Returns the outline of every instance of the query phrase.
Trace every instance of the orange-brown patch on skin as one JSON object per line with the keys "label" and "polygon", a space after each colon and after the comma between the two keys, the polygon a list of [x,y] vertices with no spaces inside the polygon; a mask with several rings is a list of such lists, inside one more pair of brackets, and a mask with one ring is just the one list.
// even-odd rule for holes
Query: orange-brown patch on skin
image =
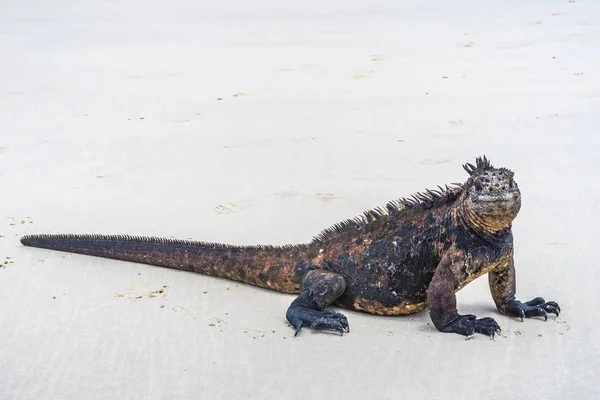
{"label": "orange-brown patch on skin", "polygon": [[385,306],[377,300],[360,298],[355,298],[353,305],[353,309],[366,312],[371,314],[391,316],[408,315],[422,310],[427,306],[426,302],[416,303],[404,302],[395,306]]}
{"label": "orange-brown patch on skin", "polygon": [[516,287],[514,266],[513,251],[511,250],[510,254],[502,258],[504,262],[500,264],[489,273],[489,285],[492,297],[499,311],[503,313],[507,313],[507,305],[514,297],[516,291]]}
{"label": "orange-brown patch on skin", "polygon": [[[309,259],[313,256],[313,251],[308,248],[294,248],[292,249],[227,249],[214,254],[214,258],[207,255],[205,263],[194,266],[194,271],[214,276],[218,276],[286,293],[297,293],[301,292],[302,276],[298,276],[297,269],[298,260]],[[223,261],[223,252],[235,252],[235,255],[231,253],[227,259]]]}
{"label": "orange-brown patch on skin", "polygon": [[[494,269],[495,265],[496,264],[489,264],[480,270],[475,273],[470,273],[466,275],[466,278],[460,279],[458,285],[455,290],[455,292],[457,292],[463,288],[472,281]],[[456,272],[455,275],[457,275]]]}
{"label": "orange-brown patch on skin", "polygon": [[[473,264],[474,260],[470,257],[464,254],[464,252],[456,251],[456,257],[450,256],[453,260],[453,267],[452,265],[453,272],[458,283],[454,291],[457,292],[476,279],[490,272],[504,267],[512,258],[512,253],[504,255],[500,258],[491,262],[486,263],[481,268],[477,268],[475,272],[471,270],[474,268]],[[460,269],[466,267],[467,274]],[[461,259],[465,259],[462,261],[457,261]],[[450,250],[451,253],[454,250]]]}

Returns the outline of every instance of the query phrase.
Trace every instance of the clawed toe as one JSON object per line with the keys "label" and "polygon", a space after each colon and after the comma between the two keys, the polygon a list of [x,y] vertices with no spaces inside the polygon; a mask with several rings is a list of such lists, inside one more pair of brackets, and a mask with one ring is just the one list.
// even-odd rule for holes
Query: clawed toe
{"label": "clawed toe", "polygon": [[339,332],[342,336],[348,327],[347,319],[344,315],[338,313],[326,316],[314,322],[310,325],[312,328],[326,330],[333,330]]}
{"label": "clawed toe", "polygon": [[537,297],[533,299],[524,303],[525,305],[530,306],[537,306],[542,304],[546,302],[545,301],[542,297]]}
{"label": "clawed toe", "polygon": [[484,334],[490,336],[491,339],[494,339],[495,335],[501,332],[501,329],[498,323],[492,318],[487,317],[477,320],[476,327],[476,332]]}
{"label": "clawed toe", "polygon": [[551,313],[557,316],[558,317],[561,311],[560,307],[559,306],[556,302],[551,301],[544,303],[544,308],[546,312]]}
{"label": "clawed toe", "polygon": [[501,329],[497,322],[492,318],[488,317],[478,319],[473,315],[460,315],[445,326],[443,330],[445,332],[452,332],[461,334],[466,336],[469,338],[476,333],[480,333],[489,336],[493,339],[495,335],[501,331]]}
{"label": "clawed toe", "polygon": [[526,309],[525,312],[526,317],[532,317],[539,316],[543,317],[546,322],[547,320],[547,313],[543,308],[539,306],[537,306]]}
{"label": "clawed toe", "polygon": [[560,313],[560,306],[555,302],[551,301],[547,302],[541,297],[538,297],[530,301],[523,303],[517,300],[512,300],[508,305],[507,310],[507,314],[511,316],[520,317],[522,322],[524,318],[533,317],[543,317],[545,321],[548,319],[548,313],[554,314],[558,317]]}
{"label": "clawed toe", "polygon": [[322,311],[303,307],[291,307],[288,309],[287,318],[288,320],[296,330],[295,335],[296,337],[304,326],[315,329],[335,331],[342,335],[346,332],[349,332],[349,325],[346,316],[331,309],[327,309]]}

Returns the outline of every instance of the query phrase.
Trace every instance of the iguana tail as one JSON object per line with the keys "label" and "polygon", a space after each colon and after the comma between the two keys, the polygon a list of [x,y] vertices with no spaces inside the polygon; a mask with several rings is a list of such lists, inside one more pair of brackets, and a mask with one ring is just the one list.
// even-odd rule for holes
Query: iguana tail
{"label": "iguana tail", "polygon": [[140,263],[176,269],[221,277],[287,293],[298,293],[301,288],[301,280],[310,264],[314,252],[309,245],[267,246],[238,246],[174,239],[117,235],[77,234],[38,234],[22,236],[21,241],[23,245]]}

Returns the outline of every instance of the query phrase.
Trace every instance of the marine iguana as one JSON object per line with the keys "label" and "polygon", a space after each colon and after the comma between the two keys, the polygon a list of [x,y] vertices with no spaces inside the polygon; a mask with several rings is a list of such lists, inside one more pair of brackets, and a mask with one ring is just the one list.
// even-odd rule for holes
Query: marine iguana
{"label": "marine iguana", "polygon": [[241,246],[204,242],[150,237],[86,234],[45,234],[25,235],[20,239],[23,245],[141,263],[221,277],[282,292],[299,294],[287,309],[286,318],[298,334],[303,327],[344,332],[350,331],[346,316],[327,307],[333,305],[379,315],[406,315],[422,310],[428,305],[432,321],[438,330],[470,336],[477,332],[493,337],[501,329],[494,319],[458,314],[455,293],[476,278],[487,273],[492,296],[498,310],[503,314],[519,318],[540,316],[547,320],[547,312],[559,316],[560,308],[557,303],[539,297],[524,303],[515,299],[516,286],[511,225],[521,206],[521,195],[512,171],[505,168],[494,168],[484,156],[476,159],[475,165],[468,163],[462,166],[470,174],[466,183],[449,185],[389,202],[386,206],[367,211],[358,217],[341,222],[315,236],[311,243],[280,246]]}

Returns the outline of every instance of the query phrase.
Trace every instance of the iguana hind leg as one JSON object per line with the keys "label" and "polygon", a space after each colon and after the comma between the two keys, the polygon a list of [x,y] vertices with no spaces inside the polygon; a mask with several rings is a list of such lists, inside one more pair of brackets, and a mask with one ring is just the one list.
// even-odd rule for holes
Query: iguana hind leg
{"label": "iguana hind leg", "polygon": [[311,270],[305,276],[303,280],[303,288],[300,294],[291,304],[286,313],[286,317],[289,322],[296,330],[296,336],[303,327],[326,330],[333,330],[343,334],[344,331],[349,332],[349,327],[347,319],[344,315],[326,307],[343,294],[346,288],[346,281],[341,275],[327,271],[317,270]]}

